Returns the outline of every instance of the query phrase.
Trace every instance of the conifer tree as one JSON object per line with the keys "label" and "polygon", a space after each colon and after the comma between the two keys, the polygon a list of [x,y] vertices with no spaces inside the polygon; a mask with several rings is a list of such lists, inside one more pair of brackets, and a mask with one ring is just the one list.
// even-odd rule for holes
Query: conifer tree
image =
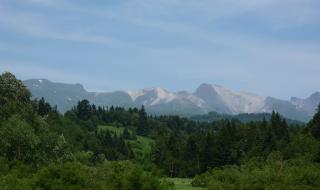
{"label": "conifer tree", "polygon": [[288,127],[286,122],[284,118],[283,120],[278,112],[277,114],[274,110],[272,113],[271,120],[271,125],[273,134],[276,140],[282,140],[287,141],[289,140],[289,136]]}
{"label": "conifer tree", "polygon": [[147,116],[144,106],[142,106],[138,113],[139,115],[139,119],[137,129],[137,135],[139,135],[143,136],[147,135],[147,129],[148,125],[147,120]]}
{"label": "conifer tree", "polygon": [[320,140],[320,103],[317,109],[317,113],[314,116],[312,120],[308,123],[308,128],[311,132],[312,135],[316,138]]}
{"label": "conifer tree", "polygon": [[52,108],[49,103],[47,103],[43,97],[39,100],[38,105],[38,113],[40,116],[44,116],[49,114],[50,111],[52,111]]}
{"label": "conifer tree", "polygon": [[92,108],[88,100],[83,100],[79,102],[78,103],[78,104],[76,108],[76,110],[77,114],[80,119],[85,120],[89,119],[92,113]]}
{"label": "conifer tree", "polygon": [[125,128],[123,132],[122,137],[125,139],[130,139],[131,137],[131,136],[127,128]]}

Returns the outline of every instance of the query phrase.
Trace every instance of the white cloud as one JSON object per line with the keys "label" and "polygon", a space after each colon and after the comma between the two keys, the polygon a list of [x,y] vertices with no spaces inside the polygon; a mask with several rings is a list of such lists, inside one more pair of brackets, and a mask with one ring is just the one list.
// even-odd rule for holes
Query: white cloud
{"label": "white cloud", "polygon": [[151,15],[161,15],[159,16],[172,15],[186,17],[191,13],[193,17],[198,17],[198,19],[210,21],[226,17],[237,17],[243,14],[251,13],[253,17],[256,17],[268,22],[275,27],[286,27],[305,24],[309,24],[312,22],[319,21],[320,14],[318,10],[319,4],[317,0],[200,0],[130,0],[125,4],[123,11],[134,16],[138,16],[140,15],[145,16],[143,13]]}
{"label": "white cloud", "polygon": [[111,46],[114,48],[128,47],[130,44],[105,35],[95,35],[82,32],[75,28],[75,31],[57,30],[59,26],[50,25],[46,20],[39,15],[32,13],[26,12],[8,11],[0,8],[0,18],[1,28],[12,30],[23,35],[27,35],[40,38],[44,38],[60,40],[75,41],[79,42],[99,44]]}
{"label": "white cloud", "polygon": [[62,6],[64,1],[62,0],[23,0],[27,3],[29,3],[37,5],[51,6],[52,7]]}

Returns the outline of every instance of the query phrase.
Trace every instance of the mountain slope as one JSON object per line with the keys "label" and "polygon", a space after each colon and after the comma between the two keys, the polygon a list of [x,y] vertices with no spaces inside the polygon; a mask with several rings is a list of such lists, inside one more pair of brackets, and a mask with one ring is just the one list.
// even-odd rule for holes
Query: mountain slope
{"label": "mountain slope", "polygon": [[297,108],[302,110],[306,112],[310,115],[314,115],[314,111],[316,110],[318,105],[320,101],[320,92],[316,92],[309,97],[305,99],[298,98],[294,97],[291,98],[291,103],[297,107]]}
{"label": "mountain slope", "polygon": [[269,113],[274,110],[279,112],[284,116],[293,120],[308,121],[315,112],[315,109],[320,102],[320,93],[316,93],[306,99],[292,98],[291,101],[282,100],[270,97],[264,97],[249,93],[230,90],[218,85],[202,84],[192,93],[184,91],[178,92],[170,92],[161,88],[154,88],[139,90],[107,92],[103,93],[91,92],[86,91],[82,85],[78,84],[70,84],[56,83],[43,79],[24,80],[24,84],[29,88],[32,93],[34,98],[39,98],[44,97],[50,103],[57,106],[60,111],[65,112],[74,106],[79,100],[87,99],[94,104],[102,106],[106,106],[139,107],[144,105],[149,113],[154,114],[172,114],[186,116],[198,115],[213,112],[236,115],[236,114],[255,113]]}
{"label": "mountain slope", "polygon": [[196,91],[194,94],[202,99],[206,102],[207,108],[210,111],[214,110],[214,111],[222,113],[236,114],[243,113],[254,113],[263,111],[265,101],[264,97],[248,93],[242,92],[238,92],[230,90],[218,85],[202,84]]}
{"label": "mountain slope", "polygon": [[46,100],[53,105],[57,105],[59,110],[63,112],[68,110],[78,103],[78,101],[85,99],[89,99],[91,94],[87,92],[82,85],[78,84],[72,84],[54,83],[48,80],[44,79],[38,79],[36,80],[29,80],[23,81],[24,83],[32,93],[33,97],[40,99],[41,97],[45,97]]}
{"label": "mountain slope", "polygon": [[273,110],[278,112],[282,114],[284,116],[293,119],[302,121],[306,121],[310,120],[313,114],[308,114],[308,112],[298,108],[290,102],[288,101],[280,100],[275,98],[267,97],[265,103],[265,105],[263,109],[269,112]]}

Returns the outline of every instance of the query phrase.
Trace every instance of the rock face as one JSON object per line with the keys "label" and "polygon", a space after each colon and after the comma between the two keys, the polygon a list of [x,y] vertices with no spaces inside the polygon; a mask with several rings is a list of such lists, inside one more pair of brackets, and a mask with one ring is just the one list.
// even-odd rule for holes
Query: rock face
{"label": "rock face", "polygon": [[308,113],[308,115],[314,115],[316,109],[319,104],[320,100],[320,92],[316,92],[309,97],[305,99],[298,98],[294,97],[291,98],[291,103],[297,107],[299,109],[304,111]]}
{"label": "rock face", "polygon": [[194,95],[201,98],[205,101],[208,110],[213,110],[217,112],[233,114],[246,113],[250,113],[263,112],[264,103],[266,98],[248,93],[241,92],[237,92],[230,90],[218,85],[203,84],[195,91]]}
{"label": "rock face", "polygon": [[318,92],[305,99],[293,97],[290,101],[282,100],[270,97],[264,97],[249,93],[233,91],[218,85],[202,84],[192,93],[184,91],[180,92],[169,92],[161,88],[154,88],[132,91],[119,91],[102,93],[86,91],[82,85],[78,84],[71,84],[55,83],[45,79],[31,79],[23,82],[30,90],[35,98],[39,98],[43,97],[53,105],[57,105],[59,110],[64,112],[76,105],[78,101],[86,99],[97,105],[106,106],[139,107],[144,105],[149,113],[156,114],[173,114],[185,116],[204,114],[214,111],[214,112],[227,114],[258,113],[269,113],[274,110],[279,112],[284,116],[288,118],[303,121],[309,120],[313,115],[320,101],[320,93]]}

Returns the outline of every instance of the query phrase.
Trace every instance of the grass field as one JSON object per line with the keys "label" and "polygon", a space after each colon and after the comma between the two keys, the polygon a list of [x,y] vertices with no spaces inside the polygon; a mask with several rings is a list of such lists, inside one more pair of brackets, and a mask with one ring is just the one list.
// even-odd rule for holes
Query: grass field
{"label": "grass field", "polygon": [[[142,156],[146,155],[150,154],[152,150],[152,146],[154,145],[154,140],[152,139],[140,136],[137,136],[137,138],[133,140],[126,140],[126,141],[131,147],[135,155],[139,157],[144,157]],[[108,130],[113,132],[117,134],[117,135],[121,135],[123,132],[125,128],[124,127],[106,126],[99,126],[99,129],[102,130]],[[129,130],[129,131],[132,135],[132,131]]]}
{"label": "grass field", "polygon": [[203,188],[192,187],[191,183],[192,181],[192,179],[188,178],[167,178],[167,180],[174,182],[176,190],[205,190],[207,189]]}
{"label": "grass field", "polygon": [[118,135],[120,135],[124,132],[122,131],[126,128],[122,127],[109,126],[105,125],[107,126],[98,126],[98,129],[103,130],[108,130],[114,132]]}

